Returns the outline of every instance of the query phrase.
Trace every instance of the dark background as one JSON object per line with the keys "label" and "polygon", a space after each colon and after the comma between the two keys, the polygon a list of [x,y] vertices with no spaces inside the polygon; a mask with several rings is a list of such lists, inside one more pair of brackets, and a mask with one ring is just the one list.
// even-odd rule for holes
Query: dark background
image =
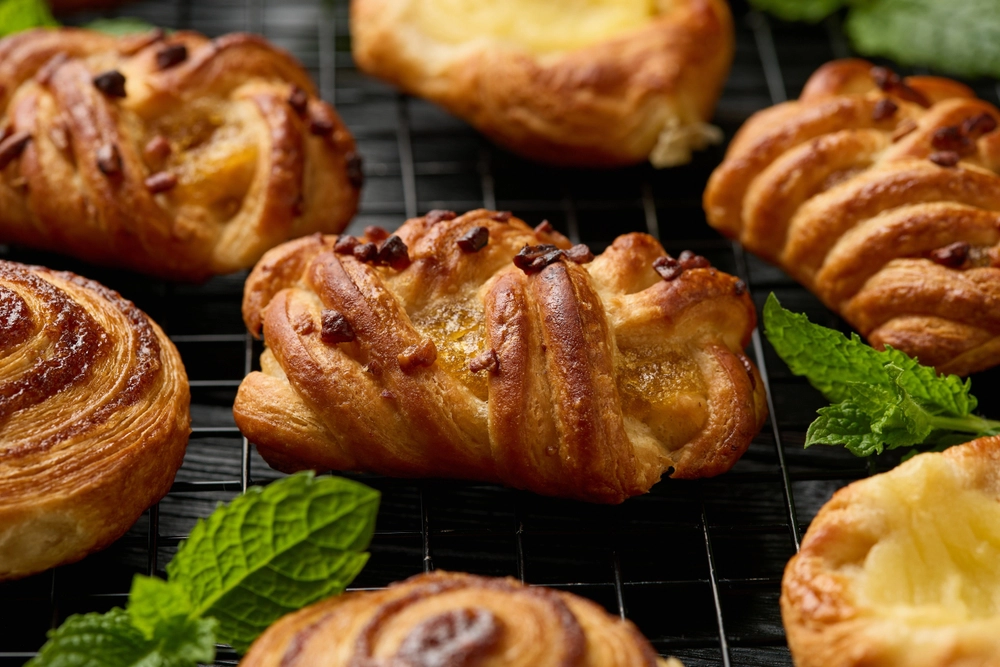
{"label": "dark background", "polygon": [[[772,417],[735,469],[720,477],[697,482],[663,481],[648,494],[613,508],[547,499],[490,485],[433,480],[419,482],[355,475],[384,493],[370,562],[353,587],[377,588],[432,567],[511,576],[587,596],[634,621],[663,655],[676,655],[688,665],[790,665],[778,608],[781,572],[812,516],[836,489],[854,479],[891,467],[898,457],[867,463],[835,448],[802,449],[806,428],[825,401],[811,387],[791,374],[756,334],[750,350],[768,384]],[[164,27],[197,29],[211,36],[244,29],[259,33],[293,52],[305,65],[357,139],[367,178],[360,211],[348,230],[355,233],[372,223],[395,229],[407,218],[434,208],[462,211],[483,206],[511,210],[532,225],[546,218],[571,238],[600,251],[618,234],[638,230],[657,234],[671,254],[690,248],[749,283],[758,308],[771,290],[790,308],[808,313],[812,320],[847,331],[843,323],[780,271],[750,256],[706,226],[700,200],[707,177],[723,156],[722,146],[700,153],[691,165],[659,171],[643,166],[609,172],[543,168],[493,147],[467,126],[427,102],[407,97],[355,71],[350,54],[347,0],[325,4],[312,0],[146,0],[99,15],[137,16]],[[114,546],[81,562],[0,586],[0,665],[21,665],[44,643],[46,631],[73,613],[104,610],[124,604],[133,573],[160,573],[194,522],[247,486],[281,476],[266,465],[236,429],[230,411],[240,379],[258,364],[261,345],[247,335],[239,314],[244,273],[218,278],[200,286],[176,285],[37,252],[0,246],[0,257],[78,271],[123,292],[161,324],[179,348],[192,381],[193,434],[182,469],[170,494]],[[851,54],[835,18],[815,26],[781,23],[751,11],[740,1],[733,6],[738,34],[735,62],[715,119],[729,138],[752,112],[798,95],[809,74],[826,60]],[[973,379],[985,415],[1000,416],[994,371]],[[980,96],[997,103],[996,81],[974,82]],[[81,25],[99,14],[79,13],[59,19]],[[218,664],[234,664],[236,656],[223,648]]]}

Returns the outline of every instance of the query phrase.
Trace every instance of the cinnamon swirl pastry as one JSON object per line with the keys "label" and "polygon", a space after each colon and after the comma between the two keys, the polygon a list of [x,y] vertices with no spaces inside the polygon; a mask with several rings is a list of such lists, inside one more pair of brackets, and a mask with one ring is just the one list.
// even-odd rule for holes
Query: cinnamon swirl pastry
{"label": "cinnamon swirl pastry", "polygon": [[859,481],[837,492],[815,517],[802,543],[801,552],[790,560],[784,574],[781,601],[782,615],[794,661],[798,667],[984,667],[1000,664],[1000,437],[987,437],[937,453],[924,453],[886,473]]}
{"label": "cinnamon swirl pastry", "polygon": [[274,624],[253,644],[241,664],[247,667],[326,665],[333,667],[360,665],[401,665],[426,667],[438,665],[494,665],[498,667],[680,667],[679,661],[660,659],[632,623],[613,617],[595,603],[568,593],[537,587],[530,588],[510,578],[503,579],[440,571],[419,575],[380,591],[350,593],[326,600],[289,615]]}
{"label": "cinnamon swirl pastry", "polygon": [[776,263],[811,290],[877,346],[889,344],[946,373],[968,374],[1000,363],[1000,130],[1000,111],[958,82],[934,77],[903,77],[860,60],[841,60],[823,66],[810,79],[799,99],[756,113],[738,133],[704,193],[704,205],[710,224],[767,260]]}
{"label": "cinnamon swirl pastry", "polygon": [[252,266],[264,251],[288,239],[318,231],[335,232],[344,228],[356,209],[362,172],[352,138],[331,107],[319,100],[306,72],[289,54],[250,34],[231,34],[211,40],[192,32],[142,34],[116,38],[93,31],[66,28],[28,31],[0,40],[0,240],[66,253],[91,261],[176,279],[195,280]]}
{"label": "cinnamon swirl pastry", "polygon": [[144,313],[111,289],[73,274],[0,261],[0,580],[21,577],[79,559],[110,544],[126,532],[146,508],[166,494],[182,461],[189,432],[189,390],[182,362],[172,343]]}
{"label": "cinnamon swirl pastry", "polygon": [[479,210],[462,215],[440,210],[407,222],[393,235],[375,228],[364,238],[311,236],[274,249],[254,268],[245,287],[243,319],[254,334],[264,332],[267,348],[261,358],[262,372],[251,373],[240,386],[234,409],[237,424],[271,465],[286,471],[304,468],[371,471],[402,477],[447,477],[497,482],[543,494],[612,503],[647,491],[665,472],[681,479],[716,475],[729,469],[746,449],[765,419],[764,389],[755,367],[742,353],[755,324],[755,310],[742,282],[709,266],[705,258],[688,253],[669,258],[656,240],[645,234],[624,235],[596,259],[584,245],[573,246],[545,223],[534,231],[508,213]]}

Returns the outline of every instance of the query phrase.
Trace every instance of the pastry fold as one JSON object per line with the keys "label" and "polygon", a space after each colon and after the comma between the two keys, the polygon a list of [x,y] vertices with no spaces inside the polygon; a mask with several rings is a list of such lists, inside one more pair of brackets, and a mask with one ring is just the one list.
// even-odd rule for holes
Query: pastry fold
{"label": "pastry fold", "polygon": [[704,204],[709,223],[800,281],[877,346],[892,345],[947,373],[968,374],[1000,363],[1000,130],[1000,111],[963,85],[947,79],[920,76],[904,78],[860,60],[840,60],[825,65],[812,76],[799,99],[757,113],[741,128],[704,192]]}
{"label": "pastry fold", "polygon": [[358,68],[441,105],[508,149],[537,160],[560,165],[605,167],[650,161],[657,166],[670,166],[690,161],[691,151],[722,139],[718,129],[708,125],[732,60],[734,39],[731,13],[723,0],[536,2],[532,0],[351,0],[352,51]]}
{"label": "pastry fold", "polygon": [[802,543],[800,553],[788,562],[782,583],[781,610],[791,652],[797,667],[984,667],[1000,664],[1000,437],[987,437],[937,453],[921,454],[889,472],[859,481],[837,492],[815,517]]}
{"label": "pastry fold", "polygon": [[116,38],[86,29],[31,30],[0,40],[0,240],[65,253],[94,262],[174,279],[199,280],[252,266],[266,250],[286,240],[318,231],[340,232],[355,212],[362,173],[352,137],[331,107],[318,99],[308,75],[290,54],[251,34],[230,34],[211,40],[194,32],[152,33]]}
{"label": "pastry fold", "polygon": [[510,578],[493,578],[439,571],[414,577],[379,591],[349,593],[315,604],[275,622],[253,645],[241,663],[247,667],[326,665],[340,667],[359,665],[466,665],[487,664],[502,667],[678,667],[678,661],[660,659],[631,622],[613,617],[593,602],[568,593],[540,587],[528,587]]}
{"label": "pastry fold", "polygon": [[[240,386],[234,410],[238,426],[271,465],[287,471],[303,468],[372,471],[400,477],[446,477],[497,482],[543,494],[614,503],[647,491],[665,472],[682,479],[715,475],[728,470],[748,446],[766,416],[764,389],[755,366],[742,354],[755,324],[755,311],[744,284],[689,253],[670,259],[652,237],[638,233],[621,236],[598,258],[542,225],[536,232],[509,214],[480,210],[460,216],[442,211],[408,221],[378,249],[369,240],[316,235],[280,246],[267,254],[248,277],[243,304],[244,319],[254,335],[263,331],[266,345],[259,372],[251,373]],[[402,245],[395,261],[385,253]]]}
{"label": "pastry fold", "polygon": [[21,577],[79,559],[110,544],[127,531],[142,513],[166,494],[183,459],[189,432],[189,392],[186,374],[177,351],[159,327],[130,302],[108,288],[74,274],[0,261],[0,580]]}

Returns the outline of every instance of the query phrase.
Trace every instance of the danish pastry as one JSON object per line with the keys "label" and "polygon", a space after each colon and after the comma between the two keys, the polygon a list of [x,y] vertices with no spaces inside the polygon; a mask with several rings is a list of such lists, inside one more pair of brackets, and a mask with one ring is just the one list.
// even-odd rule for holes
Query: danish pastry
{"label": "danish pastry", "polygon": [[782,584],[781,610],[791,652],[797,667],[909,667],[984,666],[1000,664],[1000,437],[987,437],[937,453],[921,454],[891,471],[852,484],[836,493],[817,515],[803,540],[800,553],[789,561]]}
{"label": "danish pastry", "polygon": [[145,509],[166,494],[182,461],[189,432],[189,392],[186,375],[177,351],[161,330],[130,302],[108,288],[75,275],[0,260],[0,580],[21,577],[76,560],[105,547],[125,533]]}
{"label": "danish pastry", "polygon": [[234,408],[237,425],[272,466],[288,471],[304,468],[371,471],[401,477],[446,477],[497,482],[543,494],[611,503],[645,492],[665,473],[684,478],[714,475],[728,470],[745,450],[765,419],[764,391],[756,369],[742,352],[755,324],[755,311],[744,284],[688,252],[674,259],[648,234],[625,234],[596,259],[584,245],[573,246],[545,222],[534,231],[509,213],[478,210],[460,216],[441,210],[407,222],[392,236],[377,228],[364,238],[312,235],[268,252],[247,279],[243,305],[244,320],[255,335],[263,330],[267,348],[261,358],[262,372],[251,373],[240,386]]}
{"label": "danish pastry", "polygon": [[330,106],[319,100],[306,72],[289,54],[250,34],[232,34],[212,40],[191,32],[141,34],[118,38],[91,31],[67,28],[29,31],[0,40],[0,240],[71,254],[96,263],[114,265],[169,278],[195,280],[250,267],[268,249],[288,239],[318,231],[335,232],[343,228],[356,210],[361,173],[352,138]]}
{"label": "danish pastry", "polygon": [[510,578],[493,578],[439,571],[416,576],[379,591],[355,592],[331,598],[286,616],[272,626],[253,644],[241,664],[250,667],[294,667],[323,664],[338,667],[353,665],[462,665],[487,664],[502,667],[582,667],[588,664],[603,667],[680,667],[679,661],[660,659],[631,622],[613,617],[597,604],[571,594],[539,587],[528,587]]}
{"label": "danish pastry", "polygon": [[713,173],[703,199],[709,223],[767,260],[776,263],[811,290],[877,346],[889,344],[946,373],[968,374],[1000,363],[1000,134],[997,130],[1000,111],[958,82],[932,77],[903,77],[860,60],[844,60],[826,64],[811,77],[798,101],[785,103],[755,114],[736,135],[721,166]]}
{"label": "danish pastry", "polygon": [[364,71],[445,107],[506,148],[547,163],[583,166],[615,166],[650,161],[658,167],[689,162],[692,150],[722,139],[718,129],[707,125],[731,64],[734,40],[731,14],[724,0],[351,0],[352,49],[356,63]]}

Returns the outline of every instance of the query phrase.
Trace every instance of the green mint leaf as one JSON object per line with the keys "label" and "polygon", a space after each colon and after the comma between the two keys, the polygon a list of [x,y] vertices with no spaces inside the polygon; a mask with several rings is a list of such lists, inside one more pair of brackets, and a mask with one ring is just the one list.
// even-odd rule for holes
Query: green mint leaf
{"label": "green mint leaf", "polygon": [[818,410],[819,417],[808,428],[805,444],[807,448],[815,444],[832,445],[842,445],[857,456],[867,456],[882,453],[884,444],[872,433],[870,417],[857,405],[848,401],[844,401]]}
{"label": "green mint leaf", "polygon": [[867,55],[885,56],[905,65],[929,66],[952,74],[968,77],[983,76],[1000,77],[1000,8],[996,0],[871,0],[853,5],[845,25],[845,31],[858,51]]}
{"label": "green mint leaf", "polygon": [[281,616],[323,598],[339,593],[355,578],[369,558],[365,550],[372,537],[380,494],[362,484],[335,477],[316,478],[310,473],[299,473],[265,487],[253,487],[226,506],[220,506],[208,519],[199,521],[167,567],[170,583],[185,588],[196,615],[219,620],[219,638],[239,651],[244,651],[260,633]]}
{"label": "green mint leaf", "polygon": [[147,637],[153,637],[159,627],[175,617],[188,617],[192,615],[193,607],[185,589],[181,586],[153,577],[136,575],[133,580],[132,587],[129,594],[127,610],[135,626]]}
{"label": "green mint leaf", "polygon": [[214,620],[176,618],[158,630],[155,637],[147,638],[132,622],[127,611],[116,608],[105,614],[94,613],[70,616],[58,629],[49,632],[49,639],[38,654],[27,663],[26,667],[195,667],[199,663],[211,663],[215,658],[214,628],[216,624]]}
{"label": "green mint leaf", "polygon": [[44,0],[0,0],[0,38],[27,29],[38,27],[58,25]]}
{"label": "green mint leaf", "polygon": [[766,11],[786,21],[804,21],[814,23],[825,18],[847,4],[848,0],[751,0],[751,5],[756,9]]}
{"label": "green mint leaf", "polygon": [[132,17],[119,17],[115,18],[105,18],[97,19],[86,24],[83,27],[110,35],[115,36],[122,36],[139,33],[147,32],[155,29],[157,27],[143,19]]}

